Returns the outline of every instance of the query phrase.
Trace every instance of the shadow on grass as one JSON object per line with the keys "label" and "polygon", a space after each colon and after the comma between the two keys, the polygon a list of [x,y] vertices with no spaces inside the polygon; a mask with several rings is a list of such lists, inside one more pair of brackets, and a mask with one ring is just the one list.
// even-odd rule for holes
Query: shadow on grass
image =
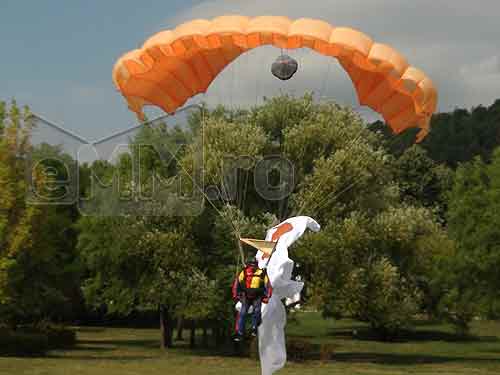
{"label": "shadow on grass", "polygon": [[338,353],[334,355],[333,361],[355,363],[368,363],[388,365],[407,365],[430,364],[436,364],[456,362],[473,364],[484,363],[493,363],[500,364],[500,358],[489,358],[467,357],[438,356],[403,354],[394,354],[372,353]]}
{"label": "shadow on grass", "polygon": [[[52,352],[42,358],[49,358],[66,360],[111,361],[131,361],[140,360],[157,359],[164,354],[174,354],[175,356],[196,357],[222,357],[226,358],[235,357],[241,357],[238,353],[234,351],[228,346],[217,348],[196,348],[192,349],[186,346],[178,346],[167,349],[163,352],[160,350],[158,342],[147,342],[144,346],[139,339],[131,342],[131,340],[111,340],[109,341],[100,341],[97,343],[110,346],[77,346],[70,352],[62,353]],[[132,345],[147,350],[158,349],[155,353],[150,355],[146,354],[142,355],[133,354],[129,355],[122,355],[123,351],[127,350]],[[116,355],[108,354],[100,354],[111,351],[116,351]],[[86,341],[87,343],[79,342],[84,345],[88,345],[89,341]]]}
{"label": "shadow on grass", "polygon": [[242,342],[238,345],[229,342],[222,345],[209,347],[201,347],[189,348],[188,346],[182,347],[177,347],[173,349],[176,354],[183,356],[213,357],[242,357],[249,358],[248,348],[245,346],[250,344]]}
{"label": "shadow on grass", "polygon": [[[4,355],[13,357],[48,358],[65,360],[91,360],[100,361],[104,360],[115,361],[128,361],[150,359],[157,358],[157,354],[148,355],[134,354],[133,350],[141,349],[148,350],[159,348],[159,340],[152,340],[104,339],[100,340],[85,339],[77,341],[76,345],[65,349],[64,348],[50,351],[48,353],[38,352],[25,354],[21,353],[15,353]],[[124,355],[122,353],[132,349],[131,355]]]}
{"label": "shadow on grass", "polygon": [[381,341],[401,343],[411,342],[441,341],[459,343],[484,342],[493,343],[500,342],[500,338],[495,336],[460,336],[453,333],[441,331],[427,330],[404,331],[386,340],[382,340],[381,336],[369,328],[352,327],[332,328],[327,335],[333,338],[354,340],[367,341]]}
{"label": "shadow on grass", "polygon": [[[62,353],[52,352],[43,357],[48,358],[64,360],[77,360],[100,361],[132,361],[154,359],[158,357],[156,353],[151,355],[145,354],[144,355],[138,354],[125,355],[121,354],[128,349],[141,349],[148,350],[160,348],[158,340],[146,340],[114,339],[92,340],[87,339],[78,341],[76,346],[69,352]],[[111,353],[115,351],[115,355]]]}
{"label": "shadow on grass", "polygon": [[115,348],[130,347],[137,347],[149,349],[154,348],[159,348],[160,343],[159,340],[149,339],[113,339],[93,340],[85,339],[78,341],[78,345],[85,345],[85,347],[79,347],[76,349],[88,349],[87,345],[93,348],[95,345],[99,345],[99,348],[106,348],[111,350]]}
{"label": "shadow on grass", "polygon": [[78,326],[74,328],[75,332],[92,333],[100,333],[106,331],[106,329],[107,328],[103,327],[104,328],[96,327]]}
{"label": "shadow on grass", "polygon": [[[58,358],[90,359],[99,360],[105,359],[114,360],[128,360],[136,358],[132,356],[119,356],[119,352],[131,349],[158,350],[153,356],[137,356],[137,359],[144,359],[157,358],[159,352],[161,356],[160,345],[160,341],[153,339],[106,339],[98,340],[88,339],[78,340],[77,345],[71,350],[78,354],[72,355],[53,355]],[[232,342],[228,342],[222,345],[216,346],[213,343],[209,348],[199,345],[194,348],[190,348],[188,341],[175,341],[174,348],[165,349],[165,353],[173,353],[177,355],[187,356],[210,357],[239,357],[242,352],[235,349]],[[107,351],[117,351],[117,356],[108,355],[102,356],[98,353]],[[96,352],[96,355],[79,355],[78,352]]]}
{"label": "shadow on grass", "polygon": [[132,361],[145,360],[156,359],[158,356],[147,356],[133,355],[129,356],[117,355],[113,356],[113,355],[106,356],[90,355],[64,355],[50,354],[43,357],[44,359],[49,358],[47,359],[69,360],[73,361],[77,360],[96,361]]}

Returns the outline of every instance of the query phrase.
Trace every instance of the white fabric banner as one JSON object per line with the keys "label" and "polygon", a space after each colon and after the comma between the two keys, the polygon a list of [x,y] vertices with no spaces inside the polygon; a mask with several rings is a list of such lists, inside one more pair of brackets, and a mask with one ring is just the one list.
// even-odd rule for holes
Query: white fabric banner
{"label": "white fabric banner", "polygon": [[277,242],[275,250],[270,260],[263,258],[264,253],[259,251],[256,256],[259,262],[259,267],[267,269],[267,273],[273,288],[273,294],[268,304],[262,304],[262,322],[258,330],[259,340],[259,350],[262,375],[270,375],[284,367],[286,360],[286,345],[285,341],[286,311],[281,299],[289,298],[297,301],[305,283],[291,280],[294,263],[289,257],[288,247],[301,237],[308,228],[315,232],[320,231],[320,225],[312,218],[305,216],[291,217],[268,231],[266,237],[267,241]]}

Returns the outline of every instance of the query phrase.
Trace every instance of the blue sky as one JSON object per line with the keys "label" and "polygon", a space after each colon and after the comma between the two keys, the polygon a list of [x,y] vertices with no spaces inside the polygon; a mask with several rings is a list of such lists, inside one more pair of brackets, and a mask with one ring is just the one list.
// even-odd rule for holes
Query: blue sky
{"label": "blue sky", "polygon": [[[358,28],[378,41],[393,45],[433,79],[440,92],[439,110],[450,110],[457,106],[471,107],[480,104],[490,105],[500,94],[500,30],[498,26],[499,0],[483,0],[476,2],[457,0],[253,0],[100,0],[71,1],[55,0],[1,0],[0,11],[1,58],[0,73],[0,101],[15,97],[20,103],[30,105],[33,111],[91,140],[100,138],[133,125],[137,122],[112,84],[111,72],[116,59],[122,54],[141,45],[149,36],[163,29],[173,28],[180,23],[195,18],[209,18],[228,13],[236,13],[251,16],[267,14],[288,16],[292,18],[306,17],[321,18],[334,25]],[[283,89],[299,94],[306,90],[326,86],[325,93],[344,104],[357,105],[350,83],[336,63],[301,51],[295,53],[300,65],[298,74],[286,86],[270,77],[268,67],[278,53],[271,53],[265,48],[250,53],[225,70],[209,89],[207,101],[228,101],[245,104],[253,103],[257,95],[272,95]]]}
{"label": "blue sky", "polygon": [[140,0],[101,1],[93,0],[79,1],[45,0],[30,1],[22,0],[2,0],[0,7],[1,63],[0,76],[0,99],[16,98],[21,104],[29,104],[35,112],[79,133],[91,139],[107,135],[110,130],[119,129],[134,122],[134,118],[127,109],[120,95],[115,91],[111,78],[111,71],[115,61],[121,54],[140,45],[150,35],[168,25],[168,18],[182,10],[193,5],[191,1]]}

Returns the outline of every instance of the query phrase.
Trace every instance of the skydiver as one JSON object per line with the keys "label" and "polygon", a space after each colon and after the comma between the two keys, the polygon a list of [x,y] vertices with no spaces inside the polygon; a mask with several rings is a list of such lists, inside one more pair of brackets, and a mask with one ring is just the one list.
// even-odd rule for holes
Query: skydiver
{"label": "skydiver", "polygon": [[272,288],[270,284],[269,279],[265,270],[258,267],[258,262],[256,258],[252,257],[247,261],[245,266],[235,279],[232,286],[232,295],[235,302],[241,302],[241,309],[237,314],[235,327],[236,333],[234,341],[241,341],[244,335],[245,325],[245,320],[246,316],[249,312],[250,307],[253,307],[252,326],[251,334],[254,338],[257,334],[257,329],[261,322],[261,307],[263,302],[267,304],[272,295]]}

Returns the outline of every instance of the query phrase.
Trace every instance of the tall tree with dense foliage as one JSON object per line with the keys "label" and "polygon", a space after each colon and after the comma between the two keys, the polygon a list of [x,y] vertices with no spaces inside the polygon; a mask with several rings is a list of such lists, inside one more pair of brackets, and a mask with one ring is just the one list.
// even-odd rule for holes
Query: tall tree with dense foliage
{"label": "tall tree with dense foliage", "polygon": [[[439,113],[433,116],[431,123],[432,131],[421,144],[431,159],[438,163],[443,163],[450,167],[455,168],[461,163],[470,161],[476,156],[480,156],[485,160],[489,160],[494,149],[500,145],[500,98],[488,107],[480,105],[470,110],[461,108],[457,108],[451,112]],[[391,134],[384,123],[379,121],[370,125],[370,129],[384,135],[386,147],[395,155],[400,155],[407,149],[413,145],[417,130],[407,131],[399,135]]]}
{"label": "tall tree with dense foliage", "polygon": [[[180,129],[167,129],[163,123],[156,127],[144,127],[131,142],[130,153],[121,155],[116,165],[109,165],[100,169],[101,162],[96,163],[108,182],[115,181],[114,188],[100,190],[95,198],[98,205],[106,201],[108,205],[81,219],[78,226],[80,233],[77,247],[88,271],[83,290],[89,305],[98,308],[104,307],[109,313],[127,315],[134,311],[159,311],[162,347],[170,347],[173,343],[172,336],[175,318],[183,317],[200,319],[209,317],[212,311],[212,300],[216,300],[215,286],[200,270],[200,251],[194,239],[195,216],[184,216],[175,209],[182,203],[171,196],[172,191],[166,190],[167,195],[162,195],[156,189],[155,185],[160,177],[166,186],[178,173],[177,160],[170,155],[172,145],[182,144],[183,138],[189,136]],[[112,179],[116,173],[119,179]]]}
{"label": "tall tree with dense foliage", "polygon": [[443,164],[440,164],[431,159],[425,149],[418,145],[414,145],[404,151],[401,156],[395,160],[394,169],[395,177],[399,186],[402,198],[408,203],[414,205],[420,205],[435,210],[441,220],[445,220],[447,193],[451,188],[453,181],[453,174],[452,169]]}
{"label": "tall tree with dense foliage", "polygon": [[0,307],[2,318],[14,321],[17,315],[16,289],[13,283],[15,273],[23,272],[18,267],[18,259],[24,251],[29,251],[33,245],[32,236],[35,225],[40,221],[41,210],[35,206],[26,205],[27,182],[25,175],[25,164],[24,159],[30,151],[29,135],[30,129],[29,108],[20,109],[16,102],[12,102],[10,108],[3,102],[0,105],[0,129],[1,133],[0,144],[0,254]]}
{"label": "tall tree with dense foliage", "polygon": [[[380,137],[370,132],[352,111],[333,105],[313,105],[306,118],[297,125],[286,130],[290,140],[286,145],[287,156],[299,167],[299,184],[292,198],[295,212],[314,216],[322,225],[323,229],[321,233],[306,238],[298,252],[304,275],[309,280],[312,302],[322,310],[326,316],[351,314],[370,322],[375,329],[387,336],[409,325],[414,314],[421,310],[422,304],[430,299],[425,292],[434,281],[434,260],[450,249],[451,245],[430,210],[420,207],[419,196],[406,202],[401,195],[401,168],[393,157],[385,152]],[[419,162],[418,154],[407,156],[414,164]],[[375,298],[374,291],[381,292],[380,298]],[[406,170],[412,172],[412,166]]]}
{"label": "tall tree with dense foliage", "polygon": [[[123,312],[141,308],[151,309],[156,305],[173,317],[218,321],[217,329],[228,330],[233,311],[229,285],[245,255],[237,237],[263,237],[266,229],[280,218],[293,215],[310,215],[321,223],[323,230],[315,236],[305,237],[296,254],[313,296],[311,301],[328,316],[342,312],[367,320],[378,330],[388,335],[409,324],[414,313],[436,306],[439,294],[435,290],[435,272],[438,263],[453,247],[431,211],[418,202],[428,191],[415,191],[415,200],[405,199],[411,195],[419,177],[413,177],[413,169],[421,171],[429,160],[417,152],[415,164],[407,163],[408,192],[401,195],[400,176],[395,171],[402,167],[383,148],[382,137],[371,132],[353,111],[333,103],[317,104],[307,95],[300,98],[285,96],[265,100],[263,105],[247,110],[228,110],[220,106],[212,111],[205,108],[189,118],[188,134],[173,133],[169,127],[159,132],[147,128],[134,140],[158,145],[170,144],[161,140],[165,134],[175,140],[184,139],[186,146],[168,169],[160,160],[161,154],[154,151],[146,153],[139,163],[145,163],[149,171],[160,171],[166,182],[175,182],[187,196],[201,195],[202,206],[194,216],[152,218],[148,215],[129,212],[125,218],[87,218],[82,220],[79,246],[90,270],[85,289],[89,302]],[[117,166],[123,173],[125,188],[131,191],[138,186],[149,186],[151,174],[144,174],[142,180],[134,180],[129,171],[138,158],[132,146],[130,154],[123,156]],[[190,284],[203,279],[210,302],[179,286]],[[157,195],[148,207],[163,215],[161,207],[169,201]],[[129,264],[137,264],[141,272],[128,271]],[[433,174],[428,184],[430,192],[436,182]],[[184,255],[171,260],[181,247]],[[177,285],[177,294],[170,294],[172,285]],[[279,171],[275,182],[272,170]],[[201,302],[189,306],[188,300]],[[374,290],[380,292],[376,297],[370,293]],[[155,240],[146,241],[146,234]]]}
{"label": "tall tree with dense foliage", "polygon": [[[44,319],[63,319],[73,316],[79,304],[78,279],[79,269],[74,250],[75,234],[71,227],[77,215],[74,207],[51,205],[44,201],[34,201],[32,197],[43,197],[47,199],[57,194],[53,178],[59,178],[63,168],[62,164],[48,166],[49,160],[65,161],[70,167],[75,166],[71,159],[58,149],[45,145],[34,147],[30,142],[32,123],[28,107],[21,109],[13,101],[9,109],[4,103],[0,103],[0,214],[0,316],[3,321],[15,326],[19,323],[36,323]],[[56,176],[45,174],[45,167],[51,167],[51,171],[57,170]],[[33,160],[32,164],[27,162]]]}
{"label": "tall tree with dense foliage", "polygon": [[500,313],[500,296],[499,292],[500,280],[498,270],[500,266],[499,228],[500,220],[500,197],[499,193],[500,183],[500,149],[495,149],[490,163],[486,163],[478,157],[468,163],[461,165],[457,170],[454,184],[449,196],[448,222],[450,234],[458,243],[458,253],[451,263],[455,271],[450,273],[448,281],[450,290],[447,302],[451,317],[461,326],[463,331],[467,330],[468,324],[475,314],[483,314],[490,317],[497,317]]}

